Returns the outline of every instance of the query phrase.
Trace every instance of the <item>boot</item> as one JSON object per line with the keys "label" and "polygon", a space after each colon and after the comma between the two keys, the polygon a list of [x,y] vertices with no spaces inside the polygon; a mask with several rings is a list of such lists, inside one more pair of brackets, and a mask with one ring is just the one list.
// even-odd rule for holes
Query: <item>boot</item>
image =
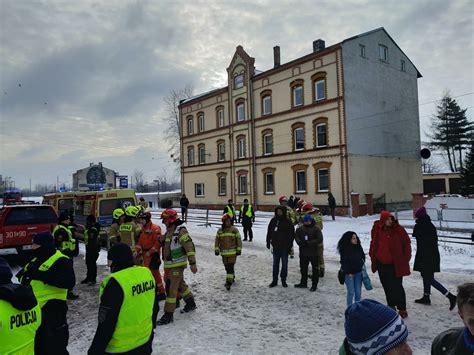
{"label": "boot", "polygon": [[225,288],[229,291],[231,288],[232,283],[230,282],[226,282],[225,284]]}
{"label": "boot", "polygon": [[285,279],[281,279],[281,283],[284,288],[287,288],[288,286],[288,284],[287,284]]}
{"label": "boot", "polygon": [[270,288],[272,288],[276,286],[277,286],[277,281],[275,280],[273,280],[269,285]]}
{"label": "boot", "polygon": [[446,297],[448,298],[450,303],[450,307],[449,309],[450,311],[454,309],[456,305],[457,297],[457,296],[452,294],[452,293],[449,292]]}
{"label": "boot", "polygon": [[196,309],[197,307],[196,305],[193,297],[192,297],[187,300],[185,300],[185,304],[186,303],[182,310],[179,312],[183,313],[187,313],[192,311]]}
{"label": "boot", "polygon": [[157,298],[158,301],[162,301],[166,299],[166,294],[164,293],[158,293]]}
{"label": "boot", "polygon": [[294,287],[297,288],[307,288],[307,282],[306,282],[302,280],[301,281],[299,284],[295,284]]}
{"label": "boot", "polygon": [[324,268],[320,268],[319,271],[319,277],[322,278],[323,278],[325,273],[325,269]]}
{"label": "boot", "polygon": [[428,295],[424,294],[422,298],[418,299],[415,300],[415,303],[427,305],[431,305],[430,295]]}
{"label": "boot", "polygon": [[310,289],[311,292],[315,292],[317,290],[317,286],[316,285],[312,285],[312,287]]}
{"label": "boot", "polygon": [[165,312],[163,316],[162,316],[160,320],[158,320],[157,324],[158,326],[162,325],[166,325],[173,322],[173,313],[171,312]]}

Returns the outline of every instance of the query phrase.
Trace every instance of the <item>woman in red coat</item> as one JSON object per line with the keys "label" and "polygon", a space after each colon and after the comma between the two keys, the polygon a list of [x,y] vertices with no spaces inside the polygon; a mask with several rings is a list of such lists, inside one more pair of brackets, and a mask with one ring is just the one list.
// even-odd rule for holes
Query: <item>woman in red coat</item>
{"label": "woman in red coat", "polygon": [[371,233],[371,241],[369,254],[372,262],[372,270],[375,274],[377,270],[385,293],[388,306],[393,308],[397,308],[401,317],[406,318],[407,316],[405,291],[403,287],[403,276],[408,276],[410,272],[409,262],[411,258],[411,248],[410,239],[404,228],[400,226],[391,213],[387,211],[382,211],[380,215],[380,221],[375,221]]}

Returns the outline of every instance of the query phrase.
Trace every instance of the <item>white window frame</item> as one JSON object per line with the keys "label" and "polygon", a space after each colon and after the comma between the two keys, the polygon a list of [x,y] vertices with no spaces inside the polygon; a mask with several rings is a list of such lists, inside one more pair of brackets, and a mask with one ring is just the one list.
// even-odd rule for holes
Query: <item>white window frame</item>
{"label": "white window frame", "polygon": [[200,146],[202,147],[198,147],[198,160],[199,165],[207,163],[206,162],[206,153],[205,146]]}
{"label": "white window frame", "polygon": [[[272,155],[273,153],[273,135],[270,133],[268,133],[263,136],[263,146],[264,152],[263,152],[265,156]],[[269,151],[267,151],[267,138],[271,139],[270,140],[271,146],[271,150]]]}
{"label": "white window frame", "polygon": [[193,118],[188,118],[187,123],[188,136],[189,135],[195,134],[194,133],[194,127],[193,120],[194,122]]}
{"label": "white window frame", "polygon": [[[316,125],[315,134],[316,132],[316,147],[326,147],[328,142],[327,131],[327,124],[325,123],[321,123]],[[325,129],[325,144],[320,144],[319,138],[319,134],[318,129],[319,127],[323,127],[324,125]]]}
{"label": "white window frame", "polygon": [[[275,192],[275,181],[273,172],[269,172],[264,174],[265,187],[265,194],[274,194]],[[271,192],[268,188],[268,176],[272,176],[272,189]]]}
{"label": "white window frame", "polygon": [[244,85],[244,73],[237,75],[234,78],[234,89],[238,89],[243,87]]}
{"label": "white window frame", "polygon": [[[205,197],[205,187],[204,183],[195,183],[195,197]],[[201,189],[201,194],[198,194],[199,190],[200,187]]]}
{"label": "white window frame", "polygon": [[380,44],[379,45],[379,59],[384,62],[389,62],[388,47],[384,45]]}
{"label": "white window frame", "polygon": [[237,155],[238,159],[241,159],[246,158],[246,145],[245,138],[239,138],[237,142]]}
{"label": "white window frame", "polygon": [[[301,151],[305,149],[304,134],[304,128],[302,127],[298,127],[293,130],[294,140],[294,151]],[[298,141],[297,140],[297,134],[295,133],[300,130],[301,130],[303,134],[303,147],[301,148],[297,148]]]}
{"label": "white window frame", "polygon": [[[226,177],[224,176],[219,176],[218,179],[218,195],[221,196],[225,196],[226,194]],[[223,184],[222,186],[222,182],[223,180]],[[222,189],[223,186],[223,191]]]}
{"label": "white window frame", "polygon": [[406,64],[405,60],[401,60],[401,71],[406,72]]}
{"label": "white window frame", "polygon": [[224,111],[223,109],[219,109],[218,112],[218,124],[219,128],[223,127],[225,126],[225,122]]}
{"label": "white window frame", "polygon": [[[296,185],[295,187],[297,191],[295,192],[298,193],[306,193],[307,189],[306,182],[306,171],[304,170],[296,170],[295,173],[295,179]],[[303,175],[304,190],[299,190],[299,173],[302,173]]]}
{"label": "white window frame", "polygon": [[359,53],[360,57],[365,58],[366,58],[366,49],[365,45],[359,44]]}
{"label": "white window frame", "polygon": [[194,146],[193,148],[189,148],[188,151],[188,166],[193,166],[194,164]]}
{"label": "white window frame", "polygon": [[[326,98],[326,81],[325,79],[321,79],[314,82],[315,97],[315,101],[325,100]],[[323,95],[322,97],[318,97],[318,84],[319,84],[322,83],[323,85]]]}
{"label": "white window frame", "polygon": [[[317,170],[318,186],[318,192],[328,192],[329,190],[329,169],[325,168],[322,168]],[[327,173],[327,187],[326,189],[322,189],[321,186],[320,174],[322,171],[326,171]]]}
{"label": "white window frame", "polygon": [[205,125],[204,114],[200,114],[198,117],[198,124],[199,132],[204,132],[205,128]]}
{"label": "white window frame", "polygon": [[[226,143],[222,142],[218,144],[218,161],[225,161],[225,144]],[[221,158],[221,153],[224,156],[222,157]]]}
{"label": "white window frame", "polygon": [[[294,107],[302,106],[303,104],[303,86],[301,85],[296,85],[295,87],[294,85],[292,92],[293,90],[293,103]],[[296,100],[297,96],[296,93],[299,89],[301,92],[301,101],[298,105]]]}
{"label": "white window frame", "polygon": [[237,114],[237,122],[241,122],[245,120],[245,105],[242,101],[241,103],[237,104],[236,108]]}
{"label": "white window frame", "polygon": [[[262,98],[262,115],[266,115],[271,114],[271,95],[267,95]],[[268,111],[266,108],[266,102],[268,102]]]}
{"label": "white window frame", "polygon": [[[239,185],[238,186],[238,194],[241,195],[246,195],[247,193],[247,175],[239,175],[238,178]],[[244,180],[246,181],[243,181]]]}

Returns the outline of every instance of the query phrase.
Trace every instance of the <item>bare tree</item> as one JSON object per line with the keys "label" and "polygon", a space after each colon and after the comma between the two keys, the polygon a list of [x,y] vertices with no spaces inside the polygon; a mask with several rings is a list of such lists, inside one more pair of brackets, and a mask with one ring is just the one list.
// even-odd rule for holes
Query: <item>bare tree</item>
{"label": "bare tree", "polygon": [[166,115],[165,119],[166,127],[166,138],[170,144],[168,151],[174,157],[174,161],[180,163],[180,143],[181,133],[179,111],[178,107],[181,101],[191,97],[193,93],[193,85],[189,83],[182,88],[178,89],[172,89],[164,99],[166,110]]}
{"label": "bare tree", "polygon": [[134,180],[135,182],[135,190],[138,192],[142,192],[144,188],[145,184],[144,172],[138,169],[135,169],[132,175],[132,184]]}
{"label": "bare tree", "polygon": [[422,172],[427,174],[436,173],[440,172],[441,169],[439,164],[432,158],[434,157],[430,157],[430,158],[422,160]]}

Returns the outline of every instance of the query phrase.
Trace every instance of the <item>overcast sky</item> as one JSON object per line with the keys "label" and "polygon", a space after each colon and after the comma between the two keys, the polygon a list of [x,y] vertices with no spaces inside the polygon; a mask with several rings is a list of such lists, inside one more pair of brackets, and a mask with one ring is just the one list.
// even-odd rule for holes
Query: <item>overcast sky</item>
{"label": "overcast sky", "polygon": [[164,98],[172,89],[191,83],[197,94],[226,85],[226,70],[237,45],[241,45],[254,58],[257,69],[265,70],[273,67],[272,47],[279,44],[283,63],[312,52],[312,41],[321,38],[329,46],[352,36],[383,26],[424,76],[418,80],[421,129],[427,131],[430,117],[435,111],[435,103],[447,89],[472,119],[473,100],[473,25],[474,1],[399,0],[395,1],[263,1],[257,2],[225,1],[58,1],[0,0],[0,175],[12,177],[18,187],[26,187],[40,183],[72,183],[72,173],[92,162],[100,162],[124,175],[131,175],[134,169],[143,170],[150,181],[165,172],[173,171],[163,134]]}

